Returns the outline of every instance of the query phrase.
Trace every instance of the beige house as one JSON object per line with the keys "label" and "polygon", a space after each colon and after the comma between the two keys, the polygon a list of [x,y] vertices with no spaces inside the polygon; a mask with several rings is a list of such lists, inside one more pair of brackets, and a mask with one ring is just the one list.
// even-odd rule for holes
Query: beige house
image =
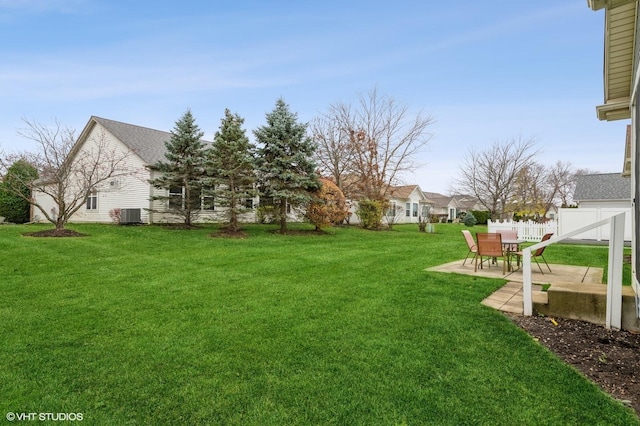
{"label": "beige house", "polygon": [[483,211],[487,209],[481,204],[477,198],[470,195],[460,195],[446,196],[438,193],[428,192],[424,194],[427,198],[427,203],[432,206],[431,211],[431,215],[438,217],[440,221],[453,221],[460,217],[463,213],[474,210],[479,211]]}
{"label": "beige house", "polygon": [[[92,116],[80,135],[72,152],[72,157],[66,161],[72,161],[82,153],[89,152],[98,142],[121,154],[128,153],[126,167],[128,173],[109,180],[98,186],[88,198],[84,207],[79,210],[71,217],[70,222],[112,223],[111,212],[115,209],[121,209],[124,222],[159,223],[173,222],[180,220],[163,212],[166,208],[163,201],[150,201],[152,196],[160,196],[173,195],[177,198],[182,197],[181,188],[172,191],[154,188],[148,181],[157,177],[159,172],[154,169],[154,164],[165,159],[165,143],[171,139],[171,133]],[[221,221],[224,211],[203,196],[202,203],[202,211],[196,221]],[[38,203],[49,212],[55,212],[56,205],[48,195],[36,191],[33,195]],[[32,209],[32,222],[45,221],[44,215],[37,209]],[[253,222],[257,220],[255,209],[251,209],[242,219],[247,222]],[[257,204],[257,199],[246,200],[249,207]]]}
{"label": "beige house", "polygon": [[640,198],[640,151],[638,147],[640,132],[640,106],[638,102],[640,85],[640,22],[638,18],[638,0],[588,0],[588,6],[595,11],[604,10],[604,103],[596,107],[597,117],[601,120],[632,120],[626,146],[619,146],[622,155],[624,153],[623,173],[630,175],[631,179],[632,242],[632,284],[637,296],[640,289],[640,258],[638,249],[640,248],[640,210],[637,203]]}
{"label": "beige house", "polygon": [[[420,219],[426,217],[430,212],[431,206],[424,193],[418,185],[406,185],[400,186],[392,187],[388,199],[389,203],[389,207],[384,218],[387,223],[399,224],[410,223],[418,223]],[[356,213],[358,206],[357,200],[350,200],[349,214],[347,223],[356,225],[361,223]]]}
{"label": "beige house", "polygon": [[424,193],[418,185],[406,185],[391,188],[391,194],[389,198],[390,205],[389,212],[395,212],[396,216],[395,223],[418,223],[421,218],[425,218],[429,213],[430,207]]}

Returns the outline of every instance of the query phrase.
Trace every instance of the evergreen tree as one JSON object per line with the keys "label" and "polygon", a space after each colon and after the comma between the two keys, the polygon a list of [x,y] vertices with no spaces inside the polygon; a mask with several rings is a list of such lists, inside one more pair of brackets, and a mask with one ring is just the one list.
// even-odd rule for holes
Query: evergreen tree
{"label": "evergreen tree", "polygon": [[249,208],[253,208],[252,199],[256,194],[254,187],[256,180],[255,167],[254,146],[250,143],[242,126],[244,119],[226,109],[225,116],[221,121],[220,129],[216,132],[212,146],[207,152],[207,159],[206,163],[207,173],[210,177],[207,182],[214,188],[213,194],[216,204],[226,208],[225,212],[227,219],[229,232],[235,232],[239,231],[238,217]]}
{"label": "evergreen tree", "polygon": [[306,135],[307,124],[297,123],[297,114],[290,112],[289,107],[283,99],[278,99],[274,110],[266,115],[267,124],[253,131],[257,141],[262,145],[258,152],[257,165],[264,194],[268,198],[272,199],[279,212],[280,232],[284,233],[287,229],[287,204],[296,207],[307,203],[311,198],[310,192],[318,189],[320,185],[316,171],[316,166],[312,159],[316,148],[311,138]]}
{"label": "evergreen tree", "polygon": [[163,175],[150,181],[155,188],[168,190],[169,195],[155,196],[151,200],[160,200],[166,202],[168,212],[182,217],[185,225],[190,226],[197,217],[201,209],[201,195],[203,183],[205,154],[203,143],[201,139],[204,133],[198,127],[190,110],[189,110],[177,121],[171,135],[170,141],[165,142],[166,151],[165,156],[167,162],[158,162],[155,166]]}
{"label": "evergreen tree", "polygon": [[27,161],[22,159],[16,161],[8,168],[7,172],[0,183],[0,216],[5,217],[6,221],[13,223],[27,223],[30,219],[30,203],[27,201],[30,197],[31,192],[29,184],[38,177],[37,170]]}

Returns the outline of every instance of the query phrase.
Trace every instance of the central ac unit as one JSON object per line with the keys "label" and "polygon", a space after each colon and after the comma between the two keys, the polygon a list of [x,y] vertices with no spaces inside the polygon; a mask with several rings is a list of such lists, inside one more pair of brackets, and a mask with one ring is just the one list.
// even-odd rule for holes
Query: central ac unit
{"label": "central ac unit", "polygon": [[121,209],[120,224],[137,224],[141,223],[141,209]]}

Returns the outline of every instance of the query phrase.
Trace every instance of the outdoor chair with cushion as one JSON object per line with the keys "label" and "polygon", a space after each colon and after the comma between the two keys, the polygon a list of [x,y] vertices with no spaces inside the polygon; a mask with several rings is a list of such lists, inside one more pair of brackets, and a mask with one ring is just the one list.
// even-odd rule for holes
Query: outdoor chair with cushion
{"label": "outdoor chair with cushion", "polygon": [[[531,258],[535,260],[539,268],[541,273],[544,274],[544,273],[539,262],[538,263],[538,258],[542,258],[542,259],[546,265],[550,272],[552,272],[546,260],[543,255],[546,245],[545,247],[539,248],[534,252],[531,253]],[[553,236],[553,233],[547,233],[542,237],[541,242],[545,241],[549,239]],[[522,251],[520,251],[515,253],[519,260],[522,256]]]}
{"label": "outdoor chair with cushion", "polygon": [[477,271],[478,259],[480,259],[480,267],[483,268],[483,257],[487,257],[489,267],[491,261],[499,257],[503,258],[503,274],[506,274],[506,257],[502,243],[501,234],[497,233],[476,233],[477,249],[477,254],[475,260],[475,267],[474,271]]}
{"label": "outdoor chair with cushion", "polygon": [[470,231],[466,230],[462,230],[463,234],[469,250],[465,259],[463,262],[463,266],[465,265],[466,261],[471,253],[473,253],[472,264],[475,259],[477,254],[477,246]]}

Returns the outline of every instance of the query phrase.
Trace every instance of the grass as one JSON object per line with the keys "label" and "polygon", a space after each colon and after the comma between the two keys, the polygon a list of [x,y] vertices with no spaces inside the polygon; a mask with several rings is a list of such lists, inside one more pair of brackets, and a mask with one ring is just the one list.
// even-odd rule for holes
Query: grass
{"label": "grass", "polygon": [[[609,252],[608,245],[595,245],[569,244],[561,242],[546,247],[544,254],[545,259],[550,263],[567,265],[590,266],[603,268],[602,282],[607,283],[608,265],[608,254]],[[631,286],[631,264],[623,264],[622,279],[623,285]],[[624,248],[624,254],[631,254],[630,248]],[[538,268],[534,263],[531,268]],[[542,265],[543,271],[546,266]],[[544,261],[540,260],[541,264]]]}
{"label": "grass", "polygon": [[[364,425],[431,424],[640,424],[634,413],[609,397],[511,323],[501,314],[479,303],[504,283],[500,280],[426,272],[425,268],[465,257],[467,249],[458,224],[440,224],[434,234],[419,233],[416,226],[397,226],[390,232],[368,232],[353,228],[335,228],[326,235],[276,235],[269,226],[246,226],[247,239],[210,238],[213,227],[183,232],[160,226],[123,227],[72,224],[71,228],[90,235],[84,238],[40,239],[21,236],[23,232],[39,230],[41,226],[0,226],[0,273],[3,302],[0,307],[0,412],[81,412],[86,424]],[[571,257],[575,262],[603,260],[584,247],[585,254]],[[551,263],[564,256],[562,248],[553,248],[546,257]]]}

